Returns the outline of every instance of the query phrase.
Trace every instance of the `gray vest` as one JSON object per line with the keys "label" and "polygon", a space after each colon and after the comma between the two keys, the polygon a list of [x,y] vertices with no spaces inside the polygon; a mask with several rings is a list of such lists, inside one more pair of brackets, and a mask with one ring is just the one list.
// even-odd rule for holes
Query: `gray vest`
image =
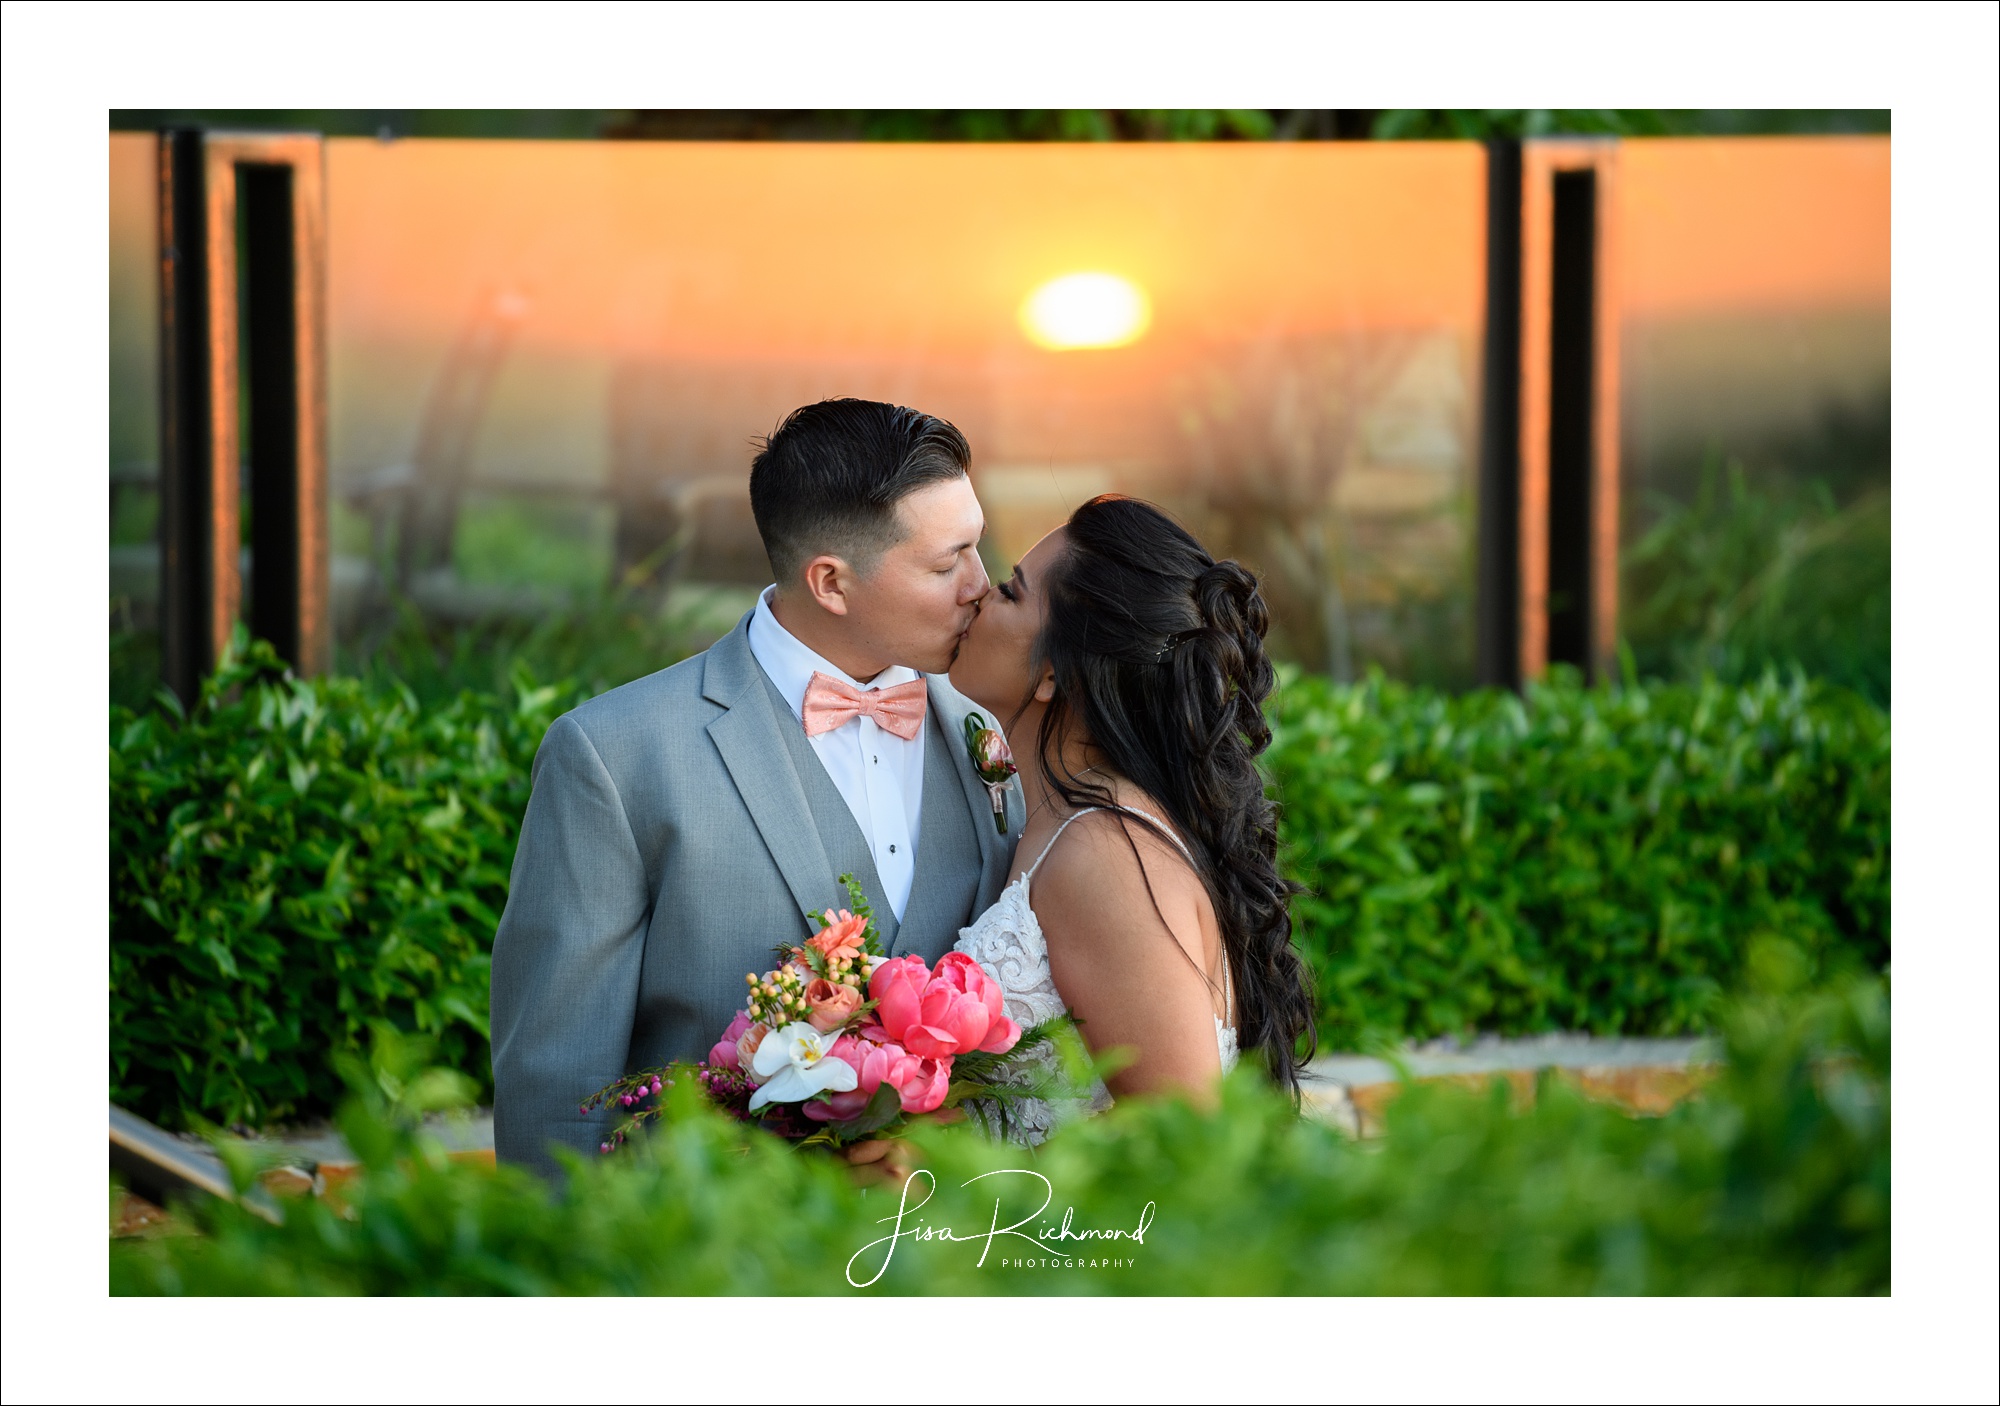
{"label": "gray vest", "polygon": [[887,901],[867,840],[781,692],[765,677],[766,690],[811,816],[835,874],[853,873],[870,903],[884,949],[892,955],[915,954],[932,964],[952,948],[960,929],[972,921],[981,875],[981,848],[934,708],[926,710],[922,808],[911,892],[900,922]]}

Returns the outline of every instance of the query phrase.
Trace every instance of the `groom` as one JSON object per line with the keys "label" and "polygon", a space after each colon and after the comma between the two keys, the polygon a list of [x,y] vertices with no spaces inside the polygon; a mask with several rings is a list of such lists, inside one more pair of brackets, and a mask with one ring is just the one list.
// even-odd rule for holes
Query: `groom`
{"label": "groom", "polygon": [[900,406],[842,398],[795,410],[756,454],[749,479],[753,512],[777,581],[727,636],[703,654],[604,694],[556,720],[541,745],[493,957],[491,992],[496,1156],[552,1173],[551,1143],[594,1153],[612,1116],[578,1114],[586,1096],[634,1068],[703,1057],[743,1002],[746,974],[770,968],[774,946],[810,935],[805,914],[843,905],[839,875],[854,873],[870,900],[886,951],[937,960],[965,925],[999,898],[1023,821],[1019,788],[1007,791],[1009,825],[1001,835],[962,738],[969,705],[944,675],[989,586],[976,549],[984,529],[964,436],[948,422]]}

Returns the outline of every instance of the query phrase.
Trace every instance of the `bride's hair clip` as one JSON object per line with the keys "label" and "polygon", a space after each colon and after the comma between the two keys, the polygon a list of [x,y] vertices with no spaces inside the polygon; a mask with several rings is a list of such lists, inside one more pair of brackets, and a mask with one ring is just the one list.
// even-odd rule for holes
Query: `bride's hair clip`
{"label": "bride's hair clip", "polygon": [[1168,636],[1165,642],[1153,657],[1152,662],[1158,664],[1166,661],[1173,653],[1177,647],[1196,632],[1192,631],[1181,631]]}

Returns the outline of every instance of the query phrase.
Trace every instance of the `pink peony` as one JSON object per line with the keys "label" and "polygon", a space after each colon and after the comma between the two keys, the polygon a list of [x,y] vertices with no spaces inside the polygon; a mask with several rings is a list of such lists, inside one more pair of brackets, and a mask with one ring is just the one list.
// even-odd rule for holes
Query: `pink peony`
{"label": "pink peony", "polygon": [[892,1040],[899,1040],[902,1032],[918,1019],[923,991],[930,979],[930,969],[920,956],[909,955],[885,960],[875,966],[869,981],[869,996],[877,1002],[874,1018]]}
{"label": "pink peony", "polygon": [[858,1077],[856,1089],[830,1095],[826,1101],[810,1101],[801,1106],[807,1117],[820,1122],[848,1119],[859,1114],[884,1082],[896,1089],[904,1112],[915,1115],[933,1111],[942,1104],[950,1085],[951,1060],[915,1056],[899,1045],[844,1035],[835,1044],[829,1056],[843,1060],[855,1068]]}
{"label": "pink peony", "polygon": [[985,1009],[988,1019],[984,1039],[974,1047],[981,1052],[1001,1054],[1011,1049],[1022,1034],[1020,1027],[1005,1014],[1002,986],[971,956],[953,951],[941,958],[933,975],[932,987],[942,984],[977,1000]]}
{"label": "pink peony", "polygon": [[881,1081],[890,1083],[897,1089],[904,1112],[913,1115],[932,1112],[942,1105],[949,1089],[952,1060],[916,1056],[893,1044],[879,1047],[867,1057],[870,1071],[879,1066],[882,1070]]}
{"label": "pink peony", "polygon": [[829,1057],[843,1060],[856,1070],[858,1081],[855,1089],[831,1094],[824,1100],[809,1100],[801,1105],[801,1111],[809,1118],[821,1122],[854,1117],[861,1111],[880,1083],[879,1073],[873,1084],[868,1083],[866,1075],[866,1055],[875,1046],[851,1034],[840,1036],[829,1052]]}
{"label": "pink peony", "polygon": [[955,951],[941,958],[934,973],[916,956],[893,959],[878,966],[870,983],[870,995],[879,1003],[874,1014],[889,1038],[917,1057],[943,1059],[976,1050],[995,1054],[1009,1051],[1022,1035],[1019,1026],[1005,1015],[1002,989],[973,958]]}
{"label": "pink peony", "polygon": [[747,1064],[739,1049],[739,1040],[751,1027],[751,1019],[747,1011],[739,1011],[725,1030],[721,1038],[709,1051],[706,1062],[710,1066],[737,1069],[745,1068]]}

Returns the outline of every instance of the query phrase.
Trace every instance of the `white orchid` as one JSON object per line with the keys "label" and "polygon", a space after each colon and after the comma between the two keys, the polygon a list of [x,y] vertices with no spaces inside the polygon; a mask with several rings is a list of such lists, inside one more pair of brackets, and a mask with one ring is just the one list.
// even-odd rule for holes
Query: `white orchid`
{"label": "white orchid", "polygon": [[806,1022],[795,1022],[767,1034],[758,1046],[752,1062],[753,1072],[765,1081],[757,1088],[748,1106],[753,1111],[770,1102],[800,1102],[822,1091],[839,1093],[854,1090],[859,1079],[856,1070],[845,1060],[830,1057],[838,1035],[818,1031]]}

